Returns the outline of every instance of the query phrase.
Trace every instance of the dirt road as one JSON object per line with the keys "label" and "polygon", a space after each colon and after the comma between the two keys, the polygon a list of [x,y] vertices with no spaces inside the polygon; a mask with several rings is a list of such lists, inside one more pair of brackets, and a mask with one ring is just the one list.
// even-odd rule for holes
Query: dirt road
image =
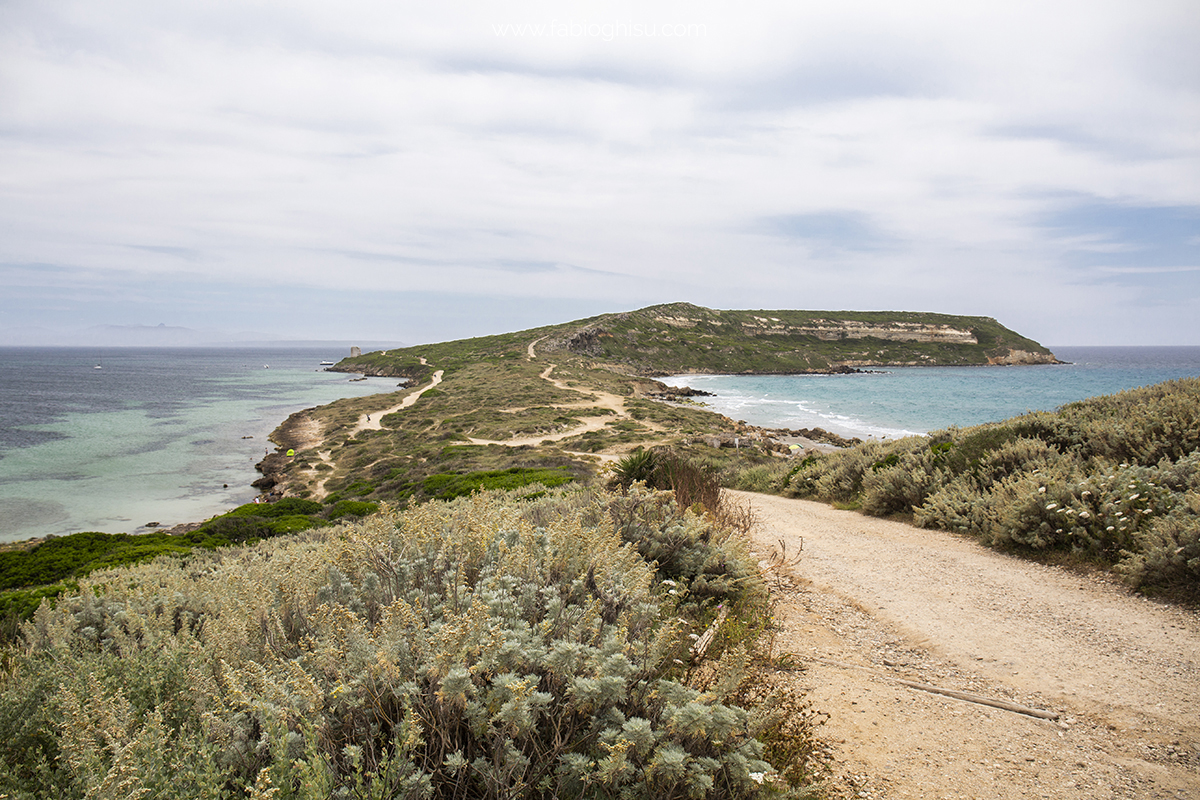
{"label": "dirt road", "polygon": [[[747,493],[733,493],[753,506],[760,522],[751,538],[768,571],[782,628],[776,648],[794,651],[809,667],[797,679],[817,707],[830,715],[824,735],[833,741],[839,766],[834,782],[851,796],[894,798],[1200,798],[1200,619],[1196,614],[1133,596],[1117,585],[994,553],[960,537],[836,510],[822,504]],[[897,679],[955,690],[1059,715],[1049,720],[909,688]]]}

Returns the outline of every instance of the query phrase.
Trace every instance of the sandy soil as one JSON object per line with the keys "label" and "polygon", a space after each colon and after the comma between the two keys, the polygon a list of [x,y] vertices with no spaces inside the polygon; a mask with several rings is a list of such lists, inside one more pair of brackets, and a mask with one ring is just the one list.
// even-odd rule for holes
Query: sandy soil
{"label": "sandy soil", "polygon": [[[1200,798],[1200,619],[1196,614],[1131,595],[1116,584],[1000,555],[957,536],[841,511],[817,503],[746,493],[733,494],[754,507],[759,523],[751,536],[777,601],[778,649],[794,652],[808,668],[795,680],[830,718],[822,734],[833,743],[836,766],[832,784],[846,796],[884,798]],[[909,688],[900,679],[955,690],[1057,714],[1049,720]]]}

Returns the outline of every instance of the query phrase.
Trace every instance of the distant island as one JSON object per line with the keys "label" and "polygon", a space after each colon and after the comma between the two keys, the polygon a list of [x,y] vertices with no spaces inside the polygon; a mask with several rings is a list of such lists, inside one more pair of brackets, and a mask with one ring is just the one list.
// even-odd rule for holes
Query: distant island
{"label": "distant island", "polygon": [[[714,310],[686,303],[671,303],[628,312],[611,314],[505,335],[515,341],[537,341],[540,353],[578,356],[623,373],[647,376],[693,373],[748,374],[795,374],[841,372],[869,366],[963,366],[1061,363],[1048,348],[1001,325],[994,318],[915,312],[882,312],[767,310]],[[406,350],[397,350],[384,354],[370,353],[340,362],[336,369],[378,375],[409,376],[410,370],[395,367]],[[499,337],[485,337],[471,341],[488,342]]]}

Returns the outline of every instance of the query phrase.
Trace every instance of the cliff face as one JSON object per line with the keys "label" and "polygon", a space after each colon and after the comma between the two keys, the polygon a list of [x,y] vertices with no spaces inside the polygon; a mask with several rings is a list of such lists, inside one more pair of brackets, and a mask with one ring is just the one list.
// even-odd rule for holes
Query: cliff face
{"label": "cliff face", "polygon": [[[875,324],[851,320],[816,320],[806,325],[789,325],[775,318],[755,317],[753,322],[741,322],[740,327],[742,332],[749,336],[775,335],[782,336],[811,336],[822,341],[833,341],[872,338],[887,341],[932,343],[979,344],[978,339],[970,329],[957,328],[946,324],[929,324],[896,322]],[[681,321],[656,318],[665,323],[678,326]]]}

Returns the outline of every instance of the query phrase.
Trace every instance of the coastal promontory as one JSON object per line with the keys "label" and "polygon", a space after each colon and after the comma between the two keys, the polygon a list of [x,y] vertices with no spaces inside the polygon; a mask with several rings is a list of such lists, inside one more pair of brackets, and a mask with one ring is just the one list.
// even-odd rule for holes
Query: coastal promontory
{"label": "coastal promontory", "polygon": [[715,310],[684,303],[672,303],[511,333],[357,355],[340,361],[332,370],[401,379],[395,393],[340,401],[295,415],[272,438],[295,456],[269,458],[261,464],[263,490],[326,500],[348,498],[378,501],[419,500],[443,496],[461,475],[479,475],[502,484],[533,480],[565,481],[597,472],[603,464],[638,448],[667,447],[711,460],[732,447],[739,460],[770,460],[799,443],[829,441],[827,433],[760,430],[712,412],[695,403],[663,402],[680,395],[654,378],[670,374],[699,373],[769,374],[838,373],[888,366],[982,366],[1015,363],[1058,363],[1051,351],[989,318],[913,312],[745,311]]}

